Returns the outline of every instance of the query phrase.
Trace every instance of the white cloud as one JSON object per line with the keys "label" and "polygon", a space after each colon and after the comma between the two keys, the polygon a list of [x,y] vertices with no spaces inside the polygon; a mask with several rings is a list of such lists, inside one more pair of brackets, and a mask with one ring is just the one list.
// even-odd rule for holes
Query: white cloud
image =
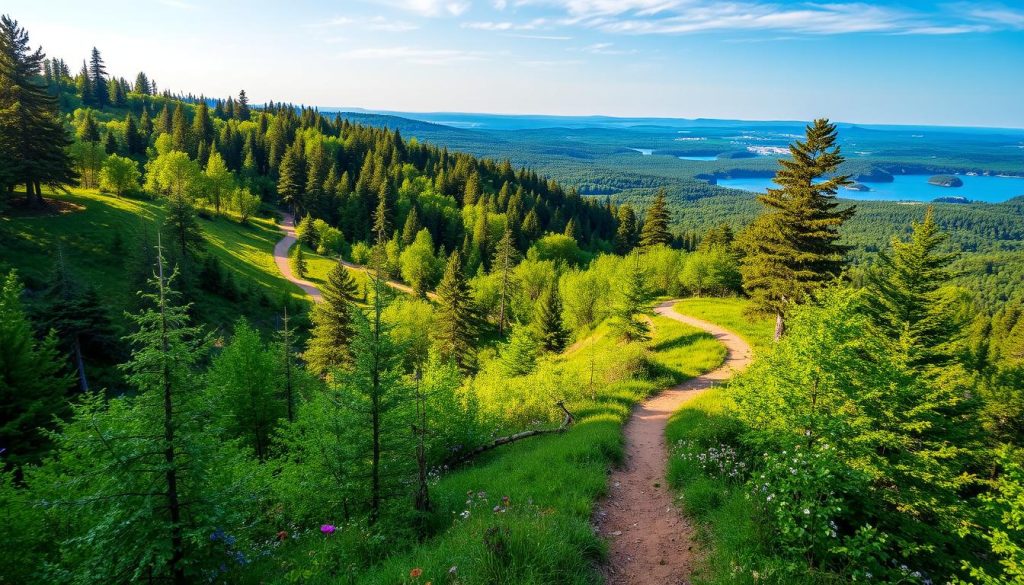
{"label": "white cloud", "polygon": [[791,5],[755,0],[723,2],[708,0],[519,0],[520,4],[543,6],[563,12],[558,24],[589,28],[611,33],[677,35],[717,31],[770,31],[794,34],[823,35],[862,33],[941,35],[983,32],[999,29],[1024,29],[1024,13],[1000,6],[980,8],[976,5],[943,5],[942,11],[925,12],[864,2],[808,2]]}
{"label": "white cloud", "polygon": [[454,49],[436,49],[402,46],[380,47],[356,49],[340,55],[342,59],[359,60],[370,60],[403,61],[410,63],[424,65],[442,65],[462,62],[490,60],[490,56],[483,52]]}
{"label": "white cloud", "polygon": [[620,49],[614,48],[614,44],[609,42],[600,42],[576,49],[579,51],[599,55],[621,55],[634,54],[638,52],[636,49]]}
{"label": "white cloud", "polygon": [[471,0],[376,0],[377,3],[387,5],[416,15],[428,17],[449,16],[460,16],[468,10],[471,6]]}

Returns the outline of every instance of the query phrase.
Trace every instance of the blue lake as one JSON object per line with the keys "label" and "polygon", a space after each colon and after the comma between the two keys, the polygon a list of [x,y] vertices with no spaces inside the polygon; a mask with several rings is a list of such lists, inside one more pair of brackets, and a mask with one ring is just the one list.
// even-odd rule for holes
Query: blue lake
{"label": "blue lake", "polygon": [[698,161],[713,161],[718,160],[717,156],[678,156],[679,160]]}
{"label": "blue lake", "polygon": [[[896,175],[892,183],[863,183],[872,190],[865,192],[842,189],[838,195],[844,199],[863,200],[908,201],[929,202],[941,197],[963,197],[973,201],[993,203],[1002,202],[1017,196],[1024,195],[1024,178],[989,176],[978,176],[956,175],[964,182],[962,187],[942,187],[929,184],[928,180],[932,175]],[[775,186],[771,178],[765,177],[752,178],[718,179],[717,185],[724,187],[762,193],[770,186]]]}

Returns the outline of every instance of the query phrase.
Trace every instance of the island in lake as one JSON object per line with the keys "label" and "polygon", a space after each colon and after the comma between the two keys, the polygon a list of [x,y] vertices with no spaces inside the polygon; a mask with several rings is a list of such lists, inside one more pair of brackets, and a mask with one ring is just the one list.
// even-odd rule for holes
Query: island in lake
{"label": "island in lake", "polygon": [[963,187],[963,181],[958,177],[950,175],[937,175],[931,177],[928,181],[929,184],[943,187]]}
{"label": "island in lake", "polygon": [[845,189],[852,191],[865,192],[870,192],[871,188],[868,186],[861,183],[854,183],[849,185],[845,186]]}
{"label": "island in lake", "polygon": [[887,171],[873,167],[869,172],[856,174],[856,175],[852,177],[854,181],[861,182],[890,183],[894,181],[894,176]]}
{"label": "island in lake", "polygon": [[959,196],[947,196],[945,197],[940,197],[933,200],[934,203],[944,203],[963,204],[967,204],[972,202],[965,197]]}

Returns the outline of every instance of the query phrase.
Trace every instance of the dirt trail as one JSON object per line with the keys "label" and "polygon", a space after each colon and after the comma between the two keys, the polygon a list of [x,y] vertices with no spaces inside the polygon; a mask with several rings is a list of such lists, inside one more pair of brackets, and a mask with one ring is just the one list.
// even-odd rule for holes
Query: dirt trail
{"label": "dirt trail", "polygon": [[[276,243],[273,254],[275,261],[280,271],[285,278],[301,288],[316,302],[322,302],[322,296],[317,286],[311,282],[296,277],[293,273],[289,259],[289,251],[291,247],[297,240],[295,229],[294,216],[290,213],[284,212],[280,226],[285,236]],[[386,284],[394,289],[412,295],[416,294],[412,288],[402,283],[389,279]],[[344,266],[354,270],[367,271],[366,267],[339,259]],[[436,293],[430,292],[426,295],[432,299],[436,298]]]}
{"label": "dirt trail", "polygon": [[605,572],[608,585],[678,585],[690,583],[690,575],[699,556],[693,528],[675,506],[673,494],[666,482],[667,450],[664,433],[669,418],[683,403],[748,366],[753,356],[749,344],[732,332],[716,325],[676,313],[672,308],[674,300],[656,306],[655,313],[709,332],[727,348],[727,357],[719,368],[665,390],[637,407],[625,427],[626,449],[625,465],[611,473],[609,495],[601,506],[597,520],[600,533],[610,541],[610,560]]}

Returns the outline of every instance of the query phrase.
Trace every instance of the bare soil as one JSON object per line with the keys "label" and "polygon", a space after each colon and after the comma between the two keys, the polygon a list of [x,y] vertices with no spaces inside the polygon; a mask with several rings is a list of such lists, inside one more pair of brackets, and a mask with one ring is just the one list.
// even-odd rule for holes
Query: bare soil
{"label": "bare soil", "polygon": [[626,456],[624,464],[610,475],[608,495],[597,512],[596,522],[599,532],[610,541],[610,560],[604,570],[608,585],[674,585],[689,584],[691,575],[702,553],[696,541],[694,528],[678,508],[666,480],[667,449],[664,433],[669,417],[686,402],[714,385],[722,383],[749,365],[752,355],[750,345],[733,332],[710,323],[676,313],[673,309],[674,300],[660,304],[655,310],[658,314],[709,332],[727,348],[724,364],[712,371],[667,389],[638,406],[625,427]]}

